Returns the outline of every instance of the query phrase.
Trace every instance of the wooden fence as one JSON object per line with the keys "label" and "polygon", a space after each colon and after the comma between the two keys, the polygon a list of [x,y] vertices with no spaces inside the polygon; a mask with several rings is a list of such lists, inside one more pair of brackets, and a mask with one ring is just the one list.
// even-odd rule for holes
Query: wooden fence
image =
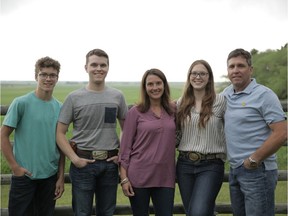
{"label": "wooden fence", "polygon": [[[73,216],[72,206],[56,206],[55,211],[55,216]],[[221,214],[232,214],[232,210],[231,205],[230,203],[216,203],[215,212]],[[132,215],[132,211],[130,205],[117,205],[115,210],[114,215]],[[276,203],[275,208],[275,214],[280,214],[287,215],[288,211],[287,210],[287,203]],[[8,185],[10,184],[11,174],[1,174],[1,185]],[[174,207],[173,214],[185,214],[182,204],[175,204]],[[286,181],[287,183],[287,170],[279,170],[278,181]],[[6,208],[1,208],[1,212],[0,215],[3,216],[8,216],[8,209]],[[9,106],[2,106],[1,104],[1,115],[5,115],[7,111],[8,107]],[[284,102],[281,102],[284,111],[287,112],[287,101],[282,101]],[[71,183],[70,180],[69,175],[67,172],[65,175],[65,183]],[[224,178],[224,182],[228,182],[228,175],[229,175],[226,171]],[[152,206],[150,206],[150,214],[154,214],[154,211]],[[283,146],[287,147],[287,143]],[[283,193],[287,193],[287,191],[283,191]],[[93,211],[95,212],[95,205]]]}
{"label": "wooden fence", "polygon": [[[55,212],[55,216],[73,216],[72,206],[56,206]],[[232,214],[232,210],[231,205],[230,203],[216,203],[215,213],[216,212],[220,214]],[[130,205],[117,205],[116,208],[114,215],[132,215],[132,211]],[[276,203],[275,210],[275,214],[280,214],[287,215],[287,203]],[[2,174],[1,177],[1,185],[8,185],[10,184],[11,174]],[[180,204],[175,204],[174,207],[173,213],[176,214],[185,214],[183,206]],[[287,181],[287,171],[283,170],[279,170],[278,181]],[[8,211],[6,208],[2,208],[1,211],[1,216],[8,216]],[[65,183],[71,183],[70,180],[69,176],[66,172],[65,177]],[[224,178],[224,182],[228,182],[228,174],[226,171]],[[154,211],[152,206],[150,206],[150,214],[154,214]],[[285,192],[283,191],[283,193],[287,193]],[[94,211],[95,213],[95,208]]]}

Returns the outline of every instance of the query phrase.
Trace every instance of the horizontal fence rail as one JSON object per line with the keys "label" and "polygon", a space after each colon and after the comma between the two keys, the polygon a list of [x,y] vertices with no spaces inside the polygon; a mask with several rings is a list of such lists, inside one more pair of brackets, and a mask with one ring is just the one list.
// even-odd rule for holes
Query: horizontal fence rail
{"label": "horizontal fence rail", "polygon": [[[1,185],[10,185],[11,178],[11,174],[1,174]],[[278,170],[278,181],[287,181],[287,178],[288,174],[286,170]],[[65,173],[65,183],[71,183],[69,176],[69,174],[67,173]],[[224,178],[223,182],[228,182],[228,178],[229,174],[230,173],[226,172],[225,171]]]}
{"label": "horizontal fence rail", "polygon": [[[73,213],[72,206],[56,206],[55,211],[55,216],[73,216]],[[232,210],[231,205],[230,203],[217,203],[215,209],[216,214],[232,214]],[[115,210],[114,215],[132,215],[132,211],[130,205],[117,205]],[[287,215],[287,203],[276,203],[275,208],[275,214],[280,214]],[[10,183],[11,178],[11,174],[2,174],[1,177],[1,185],[9,185]],[[182,204],[174,204],[173,214],[185,214]],[[278,173],[278,181],[287,181],[287,177],[288,175],[286,170],[279,170]],[[2,208],[1,211],[1,216],[8,216],[8,209],[6,208]],[[65,183],[71,183],[68,173],[65,173]],[[225,172],[224,178],[223,182],[228,182],[228,178],[229,174],[228,172]],[[150,206],[150,211],[149,209],[150,214],[154,214],[154,210],[152,206]],[[95,212],[95,205],[93,211]]]}

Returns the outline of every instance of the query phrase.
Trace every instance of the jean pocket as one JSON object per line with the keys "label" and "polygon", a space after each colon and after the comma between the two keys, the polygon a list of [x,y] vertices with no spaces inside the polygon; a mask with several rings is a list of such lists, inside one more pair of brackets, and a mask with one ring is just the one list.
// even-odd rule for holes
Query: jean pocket
{"label": "jean pocket", "polygon": [[17,176],[13,174],[12,177],[14,179],[24,179],[28,177],[25,175],[26,174],[19,176]]}

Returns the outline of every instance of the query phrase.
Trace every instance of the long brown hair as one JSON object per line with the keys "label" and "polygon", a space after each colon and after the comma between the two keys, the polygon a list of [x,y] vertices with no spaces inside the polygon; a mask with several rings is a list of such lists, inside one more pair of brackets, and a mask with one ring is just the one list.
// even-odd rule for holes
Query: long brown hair
{"label": "long brown hair", "polygon": [[150,108],[150,104],[151,106],[149,95],[147,94],[146,87],[146,80],[149,74],[150,75],[154,75],[159,77],[162,81],[164,85],[164,91],[162,96],[161,97],[161,104],[165,110],[169,115],[172,115],[174,113],[172,108],[171,105],[170,94],[170,90],[166,77],[163,72],[158,69],[153,68],[151,69],[146,71],[143,76],[142,78],[141,85],[141,89],[140,94],[141,94],[140,98],[140,102],[138,104],[138,110],[143,113],[148,111]]}
{"label": "long brown hair", "polygon": [[178,126],[184,125],[183,124],[188,115],[189,119],[191,119],[191,110],[194,105],[195,107],[195,102],[194,89],[192,85],[190,83],[190,75],[194,66],[201,64],[206,68],[209,74],[209,79],[207,84],[205,88],[205,95],[203,98],[200,112],[200,116],[198,126],[201,127],[205,128],[205,126],[211,115],[213,114],[212,109],[213,104],[216,97],[216,95],[214,87],[214,80],[213,73],[211,67],[207,61],[203,60],[195,60],[191,65],[188,71],[187,78],[184,88],[180,103],[177,112],[177,122]]}

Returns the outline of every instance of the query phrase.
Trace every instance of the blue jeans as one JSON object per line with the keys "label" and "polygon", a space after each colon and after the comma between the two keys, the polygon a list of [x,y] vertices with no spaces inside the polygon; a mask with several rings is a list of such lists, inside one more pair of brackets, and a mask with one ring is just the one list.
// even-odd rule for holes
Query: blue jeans
{"label": "blue jeans", "polygon": [[277,182],[278,174],[278,170],[265,170],[264,164],[256,169],[246,169],[243,165],[235,169],[230,168],[229,181],[230,193],[231,201],[233,212],[235,216],[274,216],[275,203],[274,198],[274,194]]}
{"label": "blue jeans", "polygon": [[10,216],[53,216],[55,207],[55,190],[57,178],[57,175],[53,175],[53,176],[46,179],[32,180],[26,176],[12,176],[11,181],[11,185],[9,195],[9,199],[8,210]]}
{"label": "blue jeans", "polygon": [[133,188],[135,195],[136,196],[130,197],[129,196],[131,207],[133,212],[133,216],[148,216],[149,214],[149,209],[150,197],[151,197],[154,209],[155,215],[158,216],[172,216],[173,214],[174,197],[175,189],[173,188],[160,187],[146,188]]}
{"label": "blue jeans", "polygon": [[114,211],[116,206],[117,187],[119,180],[118,169],[118,165],[113,162],[109,162],[105,161],[96,161],[93,163],[89,164],[83,168],[76,168],[71,162],[70,169],[70,177],[72,185],[72,204],[74,215],[79,216],[90,216],[95,213],[92,213],[94,193],[95,195],[96,205],[96,216],[113,216]]}
{"label": "blue jeans", "polygon": [[176,170],[178,183],[183,204],[185,211],[187,216],[214,216],[215,201],[223,182],[224,174],[224,163],[221,159],[209,160],[204,160],[196,163],[186,158],[179,156],[177,162]]}

